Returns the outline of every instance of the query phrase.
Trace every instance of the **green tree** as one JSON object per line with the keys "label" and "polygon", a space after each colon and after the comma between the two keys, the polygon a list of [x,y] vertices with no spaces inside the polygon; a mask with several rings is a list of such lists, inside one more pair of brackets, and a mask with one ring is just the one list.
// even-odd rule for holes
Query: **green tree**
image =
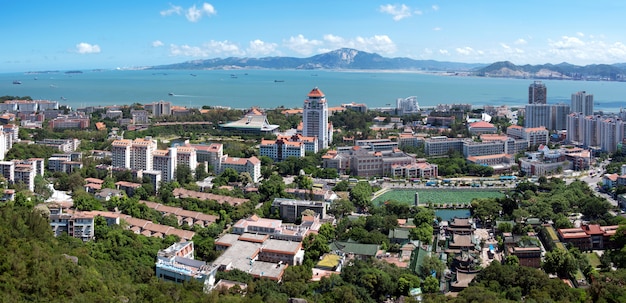
{"label": "green tree", "polygon": [[333,215],[337,218],[341,219],[342,217],[355,211],[356,209],[352,202],[350,200],[346,199],[340,199],[338,200],[334,200],[331,204],[328,212]]}
{"label": "green tree", "polygon": [[432,276],[432,273],[435,272],[437,278],[441,278],[443,272],[446,267],[445,265],[439,258],[428,255],[424,257],[424,258],[419,268],[419,276],[424,279],[427,277]]}
{"label": "green tree", "polygon": [[355,206],[361,209],[369,209],[372,205],[371,197],[372,193],[372,188],[368,182],[358,182],[350,191],[350,199]]}
{"label": "green tree", "polygon": [[36,175],[34,181],[34,191],[35,193],[43,198],[43,200],[46,200],[52,196],[53,192],[48,182],[44,177],[40,175]]}
{"label": "green tree", "polygon": [[261,196],[261,201],[270,201],[277,197],[284,197],[285,184],[282,177],[278,175],[273,175],[268,179],[264,180],[261,184],[259,188],[259,193]]}
{"label": "green tree", "polygon": [[435,277],[429,276],[424,279],[422,286],[422,290],[426,293],[435,293],[439,292],[439,280]]}
{"label": "green tree", "polygon": [[208,170],[204,162],[199,162],[195,170],[195,177],[197,181],[199,181],[203,180],[209,176]]}
{"label": "green tree", "polygon": [[542,268],[548,273],[553,273],[558,275],[559,277],[566,278],[572,277],[576,270],[578,269],[576,261],[570,254],[568,251],[560,249],[556,249],[546,253],[544,260],[542,264]]}
{"label": "green tree", "polygon": [[178,164],[176,167],[175,173],[175,177],[177,181],[181,184],[186,184],[190,183],[194,180],[192,174],[191,170],[189,166],[185,164]]}

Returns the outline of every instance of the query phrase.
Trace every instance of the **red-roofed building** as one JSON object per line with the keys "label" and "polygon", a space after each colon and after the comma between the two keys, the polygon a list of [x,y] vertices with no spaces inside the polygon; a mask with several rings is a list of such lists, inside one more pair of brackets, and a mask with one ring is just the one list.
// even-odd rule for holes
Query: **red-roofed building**
{"label": "red-roofed building", "polygon": [[468,128],[470,133],[474,135],[487,134],[493,134],[497,132],[497,127],[496,127],[492,124],[485,121],[480,121],[472,123],[470,123]]}

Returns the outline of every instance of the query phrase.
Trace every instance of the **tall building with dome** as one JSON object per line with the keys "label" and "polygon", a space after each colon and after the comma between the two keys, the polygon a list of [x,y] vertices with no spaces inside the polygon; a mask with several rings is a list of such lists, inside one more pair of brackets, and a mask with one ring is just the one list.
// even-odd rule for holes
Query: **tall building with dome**
{"label": "tall building with dome", "polygon": [[309,93],[306,100],[304,101],[303,112],[303,123],[302,134],[306,137],[318,137],[318,150],[327,149],[332,141],[332,126],[329,122],[328,109],[328,104],[324,94],[319,88],[315,87]]}

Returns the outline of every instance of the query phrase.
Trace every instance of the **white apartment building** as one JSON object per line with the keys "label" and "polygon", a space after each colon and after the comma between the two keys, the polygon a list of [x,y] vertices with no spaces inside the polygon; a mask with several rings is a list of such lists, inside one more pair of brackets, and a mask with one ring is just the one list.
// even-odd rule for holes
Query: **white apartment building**
{"label": "white apartment building", "polygon": [[192,173],[194,174],[198,164],[197,159],[197,155],[195,147],[181,146],[177,146],[176,159],[176,165],[186,165],[190,168]]}
{"label": "white apartment building", "polygon": [[233,169],[239,173],[245,172],[249,173],[254,183],[258,183],[261,178],[261,162],[257,157],[243,158],[229,157],[227,154],[220,159],[220,173],[226,169],[229,168]]}
{"label": "white apartment building", "polygon": [[152,158],[153,168],[151,169],[161,172],[162,181],[169,182],[175,179],[175,174],[177,154],[177,148],[172,147],[165,150],[155,150],[152,154]]}

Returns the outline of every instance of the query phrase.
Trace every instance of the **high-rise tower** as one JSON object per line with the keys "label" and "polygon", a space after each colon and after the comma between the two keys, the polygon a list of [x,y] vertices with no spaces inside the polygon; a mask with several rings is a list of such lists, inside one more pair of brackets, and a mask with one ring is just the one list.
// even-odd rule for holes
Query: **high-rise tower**
{"label": "high-rise tower", "polygon": [[582,113],[584,116],[593,115],[593,94],[587,94],[586,91],[579,91],[571,95],[571,112]]}
{"label": "high-rise tower", "polygon": [[545,85],[540,81],[534,81],[529,87],[528,104],[547,104],[547,89]]}
{"label": "high-rise tower", "polygon": [[311,90],[307,96],[308,98],[304,101],[303,114],[303,135],[306,137],[318,137],[318,150],[327,149],[331,141],[329,130],[328,105],[324,93],[316,87]]}

